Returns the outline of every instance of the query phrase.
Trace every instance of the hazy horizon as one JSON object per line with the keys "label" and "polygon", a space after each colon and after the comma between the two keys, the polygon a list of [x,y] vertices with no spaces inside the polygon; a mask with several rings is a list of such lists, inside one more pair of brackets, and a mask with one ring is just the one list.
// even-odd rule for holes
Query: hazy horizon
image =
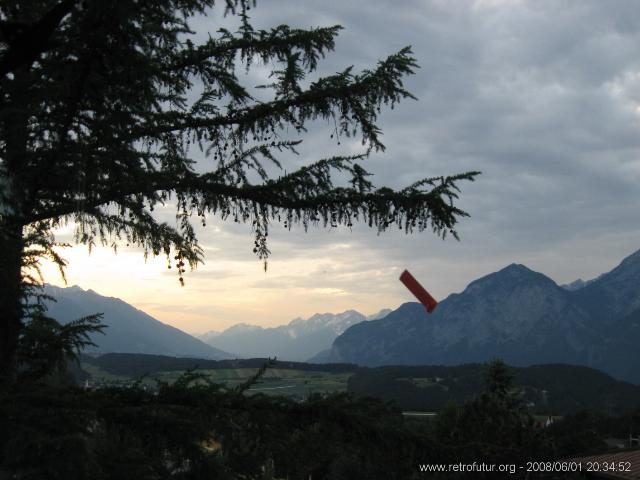
{"label": "hazy horizon", "polygon": [[[265,323],[258,321],[240,321],[232,323],[225,323],[223,327],[211,328],[206,328],[203,330],[195,330],[184,327],[182,319],[171,318],[165,319],[155,314],[149,309],[144,308],[136,303],[126,302],[161,321],[181,329],[193,335],[199,335],[213,331],[223,331],[228,328],[241,323],[260,326],[264,328],[274,327],[286,325],[292,321],[301,318],[307,320],[312,316],[318,314],[339,314],[344,313],[350,310],[354,310],[368,317],[376,314],[385,309],[389,309],[394,310],[404,303],[409,302],[417,302],[416,298],[404,287],[401,287],[404,291],[403,299],[399,303],[372,310],[367,310],[368,306],[363,306],[363,308],[347,308],[340,310],[320,310],[279,319],[274,317],[274,322]],[[68,282],[66,285],[62,282],[52,282],[51,284],[62,288],[79,287],[86,291],[90,289],[100,295],[119,298],[126,301],[125,299],[116,295],[110,295],[100,290],[100,287],[94,288]],[[611,267],[588,278],[576,278],[570,281],[559,281],[549,276],[557,285],[565,285],[577,280],[588,281],[594,279],[618,266],[622,260],[629,255],[625,255],[625,257],[621,258]],[[460,293],[465,289],[468,284],[480,278],[495,272],[507,266],[506,264],[496,270],[488,271],[476,277],[469,279],[466,285],[458,290],[449,292],[436,300],[441,301],[450,295]],[[538,272],[548,276],[544,271]],[[629,252],[630,255],[635,252]],[[526,263],[526,267],[530,268]]]}

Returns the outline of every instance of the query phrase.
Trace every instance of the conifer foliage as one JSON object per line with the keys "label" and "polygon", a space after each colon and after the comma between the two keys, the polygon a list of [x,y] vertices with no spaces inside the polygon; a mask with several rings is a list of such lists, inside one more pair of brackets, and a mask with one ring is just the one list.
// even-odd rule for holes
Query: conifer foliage
{"label": "conifer foliage", "polygon": [[[451,404],[441,412],[436,422],[436,438],[444,447],[448,447],[452,460],[471,463],[480,459],[487,463],[511,463],[520,466],[529,461],[551,457],[549,438],[542,429],[535,428],[533,418],[527,410],[513,383],[513,377],[507,365],[501,360],[495,360],[486,365],[484,388],[480,395],[461,406]],[[474,473],[474,478],[501,478],[494,471],[482,475]],[[505,478],[513,474],[505,473]]]}
{"label": "conifer foliage", "polygon": [[[290,228],[293,224],[333,226],[363,222],[381,231],[394,224],[408,232],[429,229],[442,236],[456,233],[456,223],[467,213],[454,206],[460,180],[472,180],[477,172],[423,179],[400,190],[374,186],[361,163],[371,151],[384,150],[377,121],[382,109],[414,96],[404,88],[403,79],[418,67],[408,47],[379,61],[375,67],[357,72],[351,67],[322,78],[312,77],[321,59],[333,49],[339,25],[302,30],[283,25],[266,30],[253,29],[249,15],[255,3],[248,0],[124,0],[113,2],[90,0],[5,0],[0,7],[0,244],[3,255],[0,266],[0,358],[4,366],[13,361],[24,314],[20,282],[44,255],[65,266],[55,250],[54,229],[73,221],[76,241],[90,246],[100,243],[116,248],[121,242],[142,247],[147,255],[165,255],[170,267],[175,266],[181,284],[186,266],[194,267],[203,259],[192,222],[206,223],[207,214],[252,225],[255,236],[254,253],[267,262],[269,225],[276,221]],[[335,138],[354,137],[362,141],[363,154],[322,158],[297,170],[285,169],[286,154],[294,153],[311,121],[325,120]],[[257,65],[272,67],[270,81],[257,96],[244,73]],[[177,223],[162,223],[153,216],[154,207],[168,203],[177,206]],[[211,30],[208,39],[199,43],[190,23],[199,15]],[[237,18],[237,31],[218,28],[216,12]],[[346,181],[337,185],[336,174]]]}

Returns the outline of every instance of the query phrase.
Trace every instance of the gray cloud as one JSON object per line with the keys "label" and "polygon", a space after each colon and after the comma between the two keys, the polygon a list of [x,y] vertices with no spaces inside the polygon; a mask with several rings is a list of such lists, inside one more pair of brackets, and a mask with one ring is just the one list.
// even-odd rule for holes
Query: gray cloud
{"label": "gray cloud", "polygon": [[[474,248],[469,243],[483,241],[496,260],[520,253],[524,257],[553,251],[570,241],[574,254],[567,259],[566,271],[576,270],[570,264],[582,258],[583,273],[595,273],[638,248],[636,204],[640,199],[640,115],[640,55],[636,54],[640,36],[640,11],[634,1],[452,2],[349,2],[295,3],[282,0],[259,6],[255,18],[265,26],[277,22],[306,26],[339,23],[346,27],[336,51],[322,66],[327,73],[349,64],[363,65],[411,43],[422,67],[407,83],[420,102],[407,102],[392,112],[386,112],[382,123],[388,150],[384,155],[374,155],[367,163],[377,182],[399,187],[421,177],[477,169],[485,172],[476,185],[464,185],[461,203],[473,216],[462,224],[463,246],[445,247],[444,256],[458,256],[448,252]],[[396,241],[365,234],[356,238],[363,248],[392,250]],[[414,254],[426,240],[418,238],[401,246]],[[605,242],[613,232],[619,236],[615,246]],[[307,236],[293,243],[300,246],[315,240]],[[326,138],[316,136],[306,143],[326,143]],[[606,261],[585,259],[598,256]]]}

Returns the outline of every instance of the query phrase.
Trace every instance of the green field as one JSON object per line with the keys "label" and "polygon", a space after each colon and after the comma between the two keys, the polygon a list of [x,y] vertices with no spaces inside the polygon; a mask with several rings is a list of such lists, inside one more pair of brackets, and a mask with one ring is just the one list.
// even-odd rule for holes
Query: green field
{"label": "green field", "polygon": [[[270,368],[264,374],[248,391],[248,393],[273,395],[296,396],[302,398],[314,393],[329,393],[346,392],[348,379],[353,373],[337,373],[317,371],[309,371],[275,368]],[[206,376],[210,381],[232,387],[239,386],[258,371],[254,368],[235,368],[233,369],[203,369],[195,372]],[[133,381],[137,379],[110,374],[94,365],[83,363],[82,368],[91,374],[93,383],[104,385],[116,385]],[[143,384],[156,385],[156,380],[171,383],[185,372],[179,371],[172,371],[170,372],[156,372],[141,379]]]}
{"label": "green field", "polygon": [[93,382],[108,384],[115,384],[125,382],[132,380],[128,377],[119,375],[115,375],[105,371],[97,366],[86,362],[81,362],[81,368],[90,375]]}

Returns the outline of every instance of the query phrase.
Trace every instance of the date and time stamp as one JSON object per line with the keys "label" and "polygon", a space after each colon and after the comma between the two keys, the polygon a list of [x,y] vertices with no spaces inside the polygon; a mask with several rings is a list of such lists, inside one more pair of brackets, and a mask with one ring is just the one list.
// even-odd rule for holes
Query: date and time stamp
{"label": "date and time stamp", "polygon": [[564,472],[569,473],[591,472],[612,473],[620,473],[631,472],[633,466],[631,461],[579,460],[560,460],[556,461],[528,461],[525,465],[507,464],[497,464],[481,462],[445,464],[423,464],[419,465],[419,470],[424,473],[431,472],[444,472],[459,473],[466,472],[470,473],[475,472],[485,472],[508,473],[513,474],[526,472],[537,473],[560,473]]}
{"label": "date and time stamp", "polygon": [[618,473],[623,472],[631,472],[632,464],[630,461],[607,461],[602,460],[598,461],[571,461],[527,462],[526,471],[535,472],[614,472]]}

